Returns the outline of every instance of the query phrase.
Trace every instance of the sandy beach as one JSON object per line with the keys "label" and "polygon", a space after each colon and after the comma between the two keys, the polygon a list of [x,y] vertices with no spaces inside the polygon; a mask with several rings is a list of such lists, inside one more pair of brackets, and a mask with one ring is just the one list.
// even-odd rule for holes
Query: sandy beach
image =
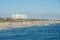
{"label": "sandy beach", "polygon": [[0,28],[8,27],[15,26],[24,26],[28,25],[26,26],[30,25],[41,24],[39,25],[43,24],[47,24],[56,23],[60,23],[60,21],[34,21],[32,22],[29,21],[25,22],[0,22]]}

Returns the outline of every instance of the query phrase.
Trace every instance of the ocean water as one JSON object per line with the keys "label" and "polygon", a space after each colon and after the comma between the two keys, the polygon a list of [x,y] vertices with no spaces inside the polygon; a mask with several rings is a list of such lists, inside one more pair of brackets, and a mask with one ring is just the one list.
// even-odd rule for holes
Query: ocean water
{"label": "ocean water", "polygon": [[0,40],[60,40],[60,23],[54,23],[56,24],[51,24],[39,25],[26,26],[25,27],[21,26],[8,28],[0,29]]}

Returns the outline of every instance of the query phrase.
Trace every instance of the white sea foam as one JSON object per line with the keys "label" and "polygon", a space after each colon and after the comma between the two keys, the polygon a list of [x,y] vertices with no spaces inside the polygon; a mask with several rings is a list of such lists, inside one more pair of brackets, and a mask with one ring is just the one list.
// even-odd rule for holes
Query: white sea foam
{"label": "white sea foam", "polygon": [[45,24],[45,26],[49,26],[51,24]]}
{"label": "white sea foam", "polygon": [[0,28],[0,32],[2,30],[6,30],[8,28]]}
{"label": "white sea foam", "polygon": [[1,31],[3,28],[0,28]]}

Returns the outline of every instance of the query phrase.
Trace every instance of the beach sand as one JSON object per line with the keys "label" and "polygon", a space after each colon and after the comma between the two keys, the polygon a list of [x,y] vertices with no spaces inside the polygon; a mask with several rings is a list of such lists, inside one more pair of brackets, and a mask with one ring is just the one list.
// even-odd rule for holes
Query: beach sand
{"label": "beach sand", "polygon": [[47,24],[56,23],[60,23],[60,21],[36,21],[30,22],[32,21],[28,21],[26,22],[0,22],[0,28],[8,27],[17,26],[24,26],[28,25],[26,26],[30,25],[41,24]]}

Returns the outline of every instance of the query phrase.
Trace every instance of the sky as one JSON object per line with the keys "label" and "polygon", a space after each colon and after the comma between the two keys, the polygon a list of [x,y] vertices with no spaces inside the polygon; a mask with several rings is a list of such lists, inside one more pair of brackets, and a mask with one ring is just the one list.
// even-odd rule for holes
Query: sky
{"label": "sky", "polygon": [[60,0],[0,0],[0,17],[9,17],[13,14],[17,14],[15,13],[20,14],[24,14],[28,16],[30,18],[55,18],[60,19]]}

